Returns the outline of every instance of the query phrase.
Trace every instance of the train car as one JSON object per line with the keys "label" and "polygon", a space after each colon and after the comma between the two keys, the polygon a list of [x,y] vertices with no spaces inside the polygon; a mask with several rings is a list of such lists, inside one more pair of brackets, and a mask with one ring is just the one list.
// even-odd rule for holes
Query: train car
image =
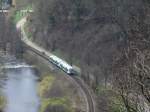
{"label": "train car", "polygon": [[73,75],[75,73],[73,67],[66,62],[54,55],[51,55],[50,58],[50,62],[52,62],[54,64],[58,67],[65,72],[70,75]]}

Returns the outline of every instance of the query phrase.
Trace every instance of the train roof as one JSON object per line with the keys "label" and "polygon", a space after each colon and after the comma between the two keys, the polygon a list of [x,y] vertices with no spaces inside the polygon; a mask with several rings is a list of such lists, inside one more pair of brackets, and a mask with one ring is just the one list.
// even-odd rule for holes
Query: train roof
{"label": "train roof", "polygon": [[62,64],[64,65],[62,66],[64,66],[68,69],[72,69],[72,66],[70,65],[69,64],[58,57],[54,55],[51,55],[50,58],[51,58]]}

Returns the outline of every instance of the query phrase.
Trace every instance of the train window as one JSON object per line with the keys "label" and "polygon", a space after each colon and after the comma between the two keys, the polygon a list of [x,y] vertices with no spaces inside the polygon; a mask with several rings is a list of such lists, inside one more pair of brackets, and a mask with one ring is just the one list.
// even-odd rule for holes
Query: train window
{"label": "train window", "polygon": [[63,67],[63,65],[61,64],[58,65],[61,67]]}
{"label": "train window", "polygon": [[75,70],[71,69],[70,70],[71,75],[72,74],[76,74]]}
{"label": "train window", "polygon": [[55,63],[55,60],[52,60],[53,63]]}
{"label": "train window", "polygon": [[55,63],[58,64],[58,63],[55,59]]}

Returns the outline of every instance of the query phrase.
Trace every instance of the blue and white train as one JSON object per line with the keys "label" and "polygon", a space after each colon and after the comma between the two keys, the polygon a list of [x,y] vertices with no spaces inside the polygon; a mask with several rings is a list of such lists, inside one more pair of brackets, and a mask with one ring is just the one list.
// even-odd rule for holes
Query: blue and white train
{"label": "blue and white train", "polygon": [[70,65],[66,62],[54,55],[52,55],[48,58],[50,58],[50,62],[52,63],[61,69],[65,72],[70,75],[72,75],[76,74],[76,73],[72,66]]}

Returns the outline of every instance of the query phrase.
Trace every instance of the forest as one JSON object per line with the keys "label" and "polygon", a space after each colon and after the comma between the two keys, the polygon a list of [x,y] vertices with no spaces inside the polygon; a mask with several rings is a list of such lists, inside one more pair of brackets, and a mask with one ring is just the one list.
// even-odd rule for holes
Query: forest
{"label": "forest", "polygon": [[6,53],[10,53],[20,57],[23,52],[22,49],[23,51],[22,46],[21,39],[19,38],[19,34],[18,34],[15,26],[10,19],[7,18],[4,13],[0,13],[0,50],[5,52]]}
{"label": "forest", "polygon": [[59,52],[67,55],[70,64],[77,64],[82,70],[81,76],[84,80],[96,93],[99,87],[104,86],[107,88],[113,88],[121,97],[126,108],[128,112],[144,112],[142,102],[143,101],[139,102],[140,99],[144,99],[144,102],[150,103],[150,36],[150,14],[150,2],[147,0],[81,0],[39,0],[34,3],[34,13],[30,17],[29,28],[29,32],[33,35],[32,40],[40,45],[53,52]]}
{"label": "forest", "polygon": [[[31,40],[51,52],[63,58],[71,65],[77,65],[81,70],[81,77],[85,82],[91,88],[95,95],[98,108],[99,108],[98,112],[149,112],[150,106],[150,0],[30,0],[16,0],[16,11],[28,4],[33,8],[33,12],[28,15],[27,19],[29,20],[25,26],[25,28]],[[6,22],[7,18],[2,14],[0,14],[0,48],[6,51],[8,51],[14,54],[19,54],[23,53],[22,44],[19,36],[21,35],[17,31],[13,22],[12,21]],[[115,106],[119,103],[124,104],[119,107],[115,107],[116,111],[111,111],[110,102],[109,98],[110,96],[114,97],[119,96],[119,100],[115,101]]]}

